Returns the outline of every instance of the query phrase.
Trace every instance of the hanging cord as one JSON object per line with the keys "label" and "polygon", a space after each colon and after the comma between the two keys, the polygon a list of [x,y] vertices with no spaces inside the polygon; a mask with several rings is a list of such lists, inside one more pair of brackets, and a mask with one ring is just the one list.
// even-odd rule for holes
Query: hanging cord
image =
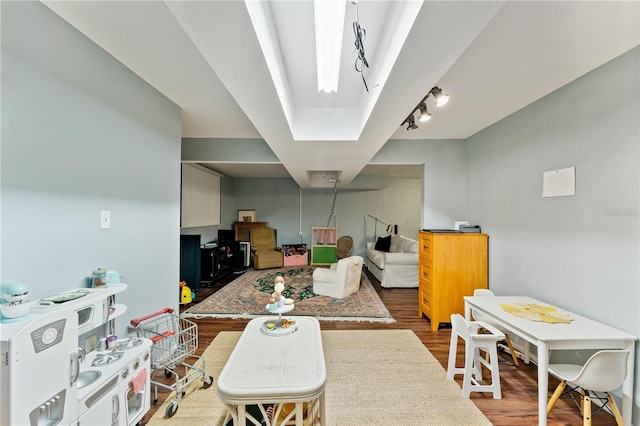
{"label": "hanging cord", "polygon": [[[336,179],[334,182],[334,193],[332,206],[331,211],[331,213],[328,220],[327,227],[328,228],[332,225],[331,224],[332,218],[334,221],[334,226],[337,226],[336,218],[337,214],[335,210],[335,207],[338,190],[337,189],[337,185],[340,181]],[[326,229],[325,230],[325,241],[329,240],[330,233],[329,229]]]}
{"label": "hanging cord", "polygon": [[303,242],[302,223],[302,189],[300,186],[299,191],[299,230],[300,244],[304,243]]}
{"label": "hanging cord", "polygon": [[337,185],[339,182],[337,179],[334,183],[334,194],[332,206],[331,211],[327,225],[327,227],[330,227],[330,225],[333,218],[335,221],[336,215],[335,206],[337,195],[338,190],[337,189]]}
{"label": "hanging cord", "polygon": [[366,30],[360,26],[359,21],[358,8],[358,4],[357,0],[351,2],[356,6],[356,20],[352,23],[355,38],[355,42],[354,42],[357,53],[357,57],[355,61],[355,67],[356,71],[360,73],[366,90],[369,92],[369,89],[366,80],[364,76],[364,72],[365,68],[369,68],[369,65],[366,59],[365,55],[364,44],[364,40],[366,36]]}

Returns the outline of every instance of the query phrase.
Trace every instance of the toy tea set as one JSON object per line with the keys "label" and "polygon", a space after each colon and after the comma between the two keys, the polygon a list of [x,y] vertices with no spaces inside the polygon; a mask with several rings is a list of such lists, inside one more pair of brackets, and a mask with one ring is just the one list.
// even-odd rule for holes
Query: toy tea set
{"label": "toy tea set", "polygon": [[[6,283],[0,283],[0,323],[6,323],[17,322],[29,318],[29,313],[32,308],[37,309],[45,309],[57,303],[61,303],[81,297],[89,293],[89,291],[81,289],[76,291],[68,292],[33,302],[28,297],[29,289],[25,284],[4,282]],[[89,279],[89,286],[93,288],[104,288],[116,285],[120,283],[120,277],[118,271],[108,270],[100,268],[93,270]]]}
{"label": "toy tea set", "polygon": [[284,277],[278,276],[275,280],[274,291],[266,307],[267,311],[278,316],[278,320],[268,320],[263,323],[260,330],[265,334],[271,336],[281,336],[290,334],[295,332],[298,328],[295,321],[282,318],[282,314],[290,312],[294,309],[294,303],[293,299],[285,298],[282,294],[284,290]]}
{"label": "toy tea set", "polygon": [[27,299],[29,291],[26,285],[15,283],[2,283],[0,286],[0,300],[4,301],[0,305],[0,322],[13,322],[20,321],[27,318],[31,305],[31,300]]}

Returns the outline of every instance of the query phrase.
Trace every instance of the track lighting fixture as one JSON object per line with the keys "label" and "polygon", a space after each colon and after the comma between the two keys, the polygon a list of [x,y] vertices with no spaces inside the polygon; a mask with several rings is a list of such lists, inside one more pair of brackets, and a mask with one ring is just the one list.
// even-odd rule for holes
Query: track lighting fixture
{"label": "track lighting fixture", "polygon": [[411,130],[419,128],[418,127],[415,123],[415,118],[413,114],[412,112],[412,114],[408,116],[402,124],[402,125],[407,124],[407,130]]}
{"label": "track lighting fixture", "polygon": [[447,103],[449,99],[449,95],[443,93],[440,87],[434,86],[413,110],[402,123],[401,126],[407,124],[407,130],[413,130],[419,128],[415,123],[415,112],[420,110],[419,121],[425,122],[431,119],[431,115],[427,109],[426,101],[429,96],[432,96],[437,107],[441,107]]}
{"label": "track lighting fixture", "polygon": [[427,121],[431,119],[431,115],[428,111],[427,109],[426,102],[424,102],[419,106],[420,112],[419,121],[423,122]]}
{"label": "track lighting fixture", "polygon": [[429,92],[434,95],[436,106],[440,107],[444,105],[448,102],[449,98],[449,95],[443,93],[441,89],[436,86]]}

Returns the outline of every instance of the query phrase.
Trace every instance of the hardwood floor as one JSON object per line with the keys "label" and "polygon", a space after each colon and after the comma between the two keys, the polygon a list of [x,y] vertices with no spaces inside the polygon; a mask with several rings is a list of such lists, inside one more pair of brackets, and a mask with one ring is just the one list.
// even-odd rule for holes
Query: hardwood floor
{"label": "hardwood floor", "polygon": [[[515,367],[507,354],[501,354],[500,372],[502,400],[494,400],[490,394],[472,393],[470,398],[494,425],[537,425],[537,370],[534,364],[526,365],[520,362],[520,367]],[[408,329],[414,331],[428,349],[446,369],[449,349],[450,329],[442,326],[438,332],[431,331],[428,318],[418,318],[417,289],[383,289],[375,278],[367,272],[369,278],[376,290],[396,321],[391,324],[360,322],[320,321],[322,330],[379,329]],[[242,331],[249,320],[201,319],[196,321],[198,325],[199,345],[197,354],[201,354],[221,331]],[[548,418],[548,425],[578,425],[583,422],[579,410],[570,399],[563,398],[556,405]],[[181,307],[184,310],[206,298],[236,277],[231,275],[224,281],[216,283],[210,288],[202,288],[192,303]],[[616,425],[614,418],[605,412],[598,412],[592,416],[592,425]],[[169,394],[166,390],[158,389],[159,400],[143,418],[141,423],[145,425]],[[551,376],[549,380],[550,392],[554,390],[558,382]],[[461,383],[460,376],[456,376],[457,383]],[[462,355],[462,349],[457,352]]]}

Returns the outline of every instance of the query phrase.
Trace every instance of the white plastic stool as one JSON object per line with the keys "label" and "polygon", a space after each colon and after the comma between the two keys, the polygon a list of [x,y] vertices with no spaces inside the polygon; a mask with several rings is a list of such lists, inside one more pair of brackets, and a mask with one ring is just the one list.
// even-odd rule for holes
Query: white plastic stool
{"label": "white plastic stool", "polygon": [[[493,399],[501,399],[501,394],[497,350],[497,342],[505,338],[503,333],[491,325],[481,321],[468,322],[460,314],[451,314],[451,323],[452,327],[447,372],[447,379],[453,380],[455,374],[463,374],[462,397],[469,398],[471,392],[493,392]],[[465,341],[465,364],[463,368],[455,366],[456,362],[458,336]],[[482,369],[483,365],[491,371],[491,385],[484,385],[479,383],[482,379]],[[480,349],[490,354],[487,361],[480,354]],[[485,333],[478,333],[482,328]]]}

